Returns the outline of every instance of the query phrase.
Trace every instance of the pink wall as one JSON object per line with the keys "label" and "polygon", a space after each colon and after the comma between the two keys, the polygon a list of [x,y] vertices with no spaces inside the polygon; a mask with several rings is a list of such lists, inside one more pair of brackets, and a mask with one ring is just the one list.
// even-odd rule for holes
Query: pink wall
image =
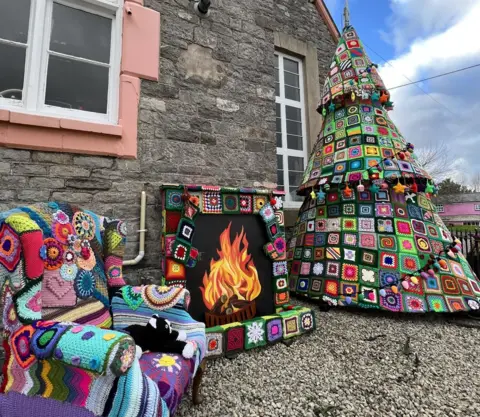
{"label": "pink wall", "polygon": [[474,210],[474,204],[480,204],[480,201],[475,203],[471,202],[465,203],[443,204],[444,212],[438,214],[447,216],[448,215],[453,215],[457,216],[466,215],[480,215],[480,211]]}

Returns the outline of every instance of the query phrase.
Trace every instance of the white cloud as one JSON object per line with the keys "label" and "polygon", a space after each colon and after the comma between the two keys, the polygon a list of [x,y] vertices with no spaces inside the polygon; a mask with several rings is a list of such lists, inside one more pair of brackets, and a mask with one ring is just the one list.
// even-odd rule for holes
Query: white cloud
{"label": "white cloud", "polygon": [[[475,172],[480,172],[480,85],[480,67],[420,84],[391,90],[392,100],[395,104],[395,109],[390,115],[408,140],[418,147],[427,146],[444,141],[449,145],[451,156],[451,163],[458,167],[457,177],[470,176]],[[470,0],[459,0],[455,2],[439,0],[426,0],[432,7],[418,9],[418,1],[408,0],[391,0],[393,14],[390,20],[401,22],[390,35],[394,37],[402,31],[404,40],[414,39],[403,52],[390,61],[391,65],[385,64],[380,65],[379,71],[387,87],[392,87],[408,83],[407,77],[413,81],[474,64],[480,63],[480,45],[475,36],[480,20],[480,2],[476,1],[474,6]],[[445,11],[439,22],[433,22],[441,10]],[[416,7],[416,12],[407,17],[414,3]],[[422,92],[418,87],[422,88],[429,93],[430,97]],[[411,29],[417,24],[417,32]]]}

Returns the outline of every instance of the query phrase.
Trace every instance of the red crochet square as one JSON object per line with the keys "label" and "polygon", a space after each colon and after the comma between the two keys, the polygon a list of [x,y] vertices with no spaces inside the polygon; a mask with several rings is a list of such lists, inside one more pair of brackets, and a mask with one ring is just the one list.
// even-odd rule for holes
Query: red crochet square
{"label": "red crochet square", "polygon": [[240,327],[237,327],[229,329],[226,334],[226,341],[227,339],[226,348],[226,352],[230,352],[238,350],[243,350],[244,344],[244,326]]}

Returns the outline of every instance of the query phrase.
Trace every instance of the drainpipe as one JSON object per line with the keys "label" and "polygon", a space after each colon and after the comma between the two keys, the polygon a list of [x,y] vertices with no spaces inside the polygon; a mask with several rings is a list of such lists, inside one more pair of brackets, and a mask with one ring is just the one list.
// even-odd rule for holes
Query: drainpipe
{"label": "drainpipe", "polygon": [[211,4],[210,0],[196,0],[194,4],[194,9],[197,15],[201,17],[208,17],[210,13],[209,8]]}
{"label": "drainpipe", "polygon": [[145,228],[146,206],[146,192],[142,190],[141,197],[140,228],[138,231],[140,237],[139,246],[139,250],[138,254],[134,259],[128,260],[124,260],[123,263],[124,266],[136,265],[144,258],[145,252],[145,234],[147,230]]}

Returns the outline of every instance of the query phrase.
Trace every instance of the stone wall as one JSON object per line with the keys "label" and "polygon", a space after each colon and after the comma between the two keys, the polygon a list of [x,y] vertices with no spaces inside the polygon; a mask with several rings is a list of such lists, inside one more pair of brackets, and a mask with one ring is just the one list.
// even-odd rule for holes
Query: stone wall
{"label": "stone wall", "polygon": [[147,190],[147,234],[145,259],[136,267],[125,270],[130,282],[156,282],[160,277],[159,269],[160,233],[159,186],[163,183],[199,183],[234,186],[249,186],[276,181],[274,62],[273,31],[288,33],[299,39],[315,43],[318,49],[320,76],[322,84],[335,44],[312,3],[306,0],[213,0],[210,19],[200,19],[192,11],[190,0],[145,0],[145,5],[161,12],[162,19],[160,83],[142,81],[138,160],[130,160],[0,148],[0,210],[45,200],[63,200],[91,209],[98,213],[127,219],[129,226],[127,258],[135,257],[138,247],[138,233],[140,191]]}

